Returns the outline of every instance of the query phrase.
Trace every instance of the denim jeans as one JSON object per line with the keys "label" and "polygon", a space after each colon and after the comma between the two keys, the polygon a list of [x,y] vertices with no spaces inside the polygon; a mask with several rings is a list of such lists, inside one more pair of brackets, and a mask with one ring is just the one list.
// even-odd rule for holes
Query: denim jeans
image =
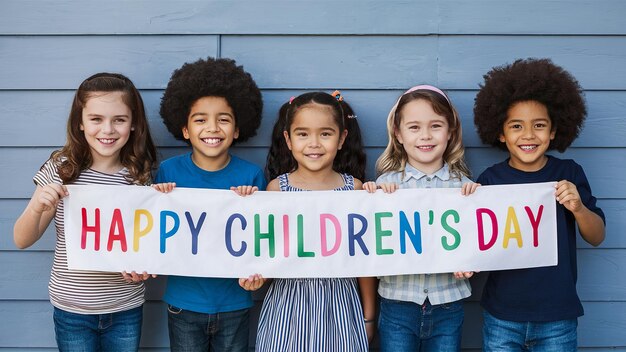
{"label": "denim jeans", "polygon": [[460,346],[463,320],[464,318],[463,303],[460,301],[437,305],[431,305],[427,299],[422,306],[412,302],[385,299],[381,297],[380,316],[378,325],[381,351],[385,352],[420,351],[460,351]]}
{"label": "denim jeans", "polygon": [[556,352],[577,351],[577,319],[564,320],[549,322],[517,322],[498,319],[484,310],[483,341],[483,351],[513,351]]}
{"label": "denim jeans", "polygon": [[69,351],[74,352],[83,351],[87,352],[100,351],[137,351],[140,343],[143,310],[142,306],[125,311],[107,314],[80,314],[68,312],[55,307],[53,315],[56,339],[59,351]]}
{"label": "denim jeans", "polygon": [[249,309],[211,314],[201,313],[185,310],[168,304],[168,323],[171,351],[180,351],[191,352],[195,351],[228,352],[247,352],[249,343]]}

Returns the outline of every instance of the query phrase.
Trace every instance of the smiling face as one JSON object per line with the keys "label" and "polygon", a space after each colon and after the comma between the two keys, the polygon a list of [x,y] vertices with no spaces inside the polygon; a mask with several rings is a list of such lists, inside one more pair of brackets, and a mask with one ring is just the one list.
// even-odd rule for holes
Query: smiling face
{"label": "smiling face", "polygon": [[234,113],[225,98],[221,97],[204,97],[199,99],[192,105],[188,118],[187,125],[182,128],[184,138],[190,141],[193,150],[192,159],[197,166],[208,171],[215,171],[224,168],[228,163],[230,159],[228,151],[234,140],[238,137],[239,133],[236,124]]}
{"label": "smiling face", "polygon": [[419,170],[427,174],[432,174],[444,166],[443,156],[450,138],[449,125],[445,116],[438,115],[433,109],[429,101],[422,99],[418,99],[405,104],[399,112],[400,122],[395,132],[395,136],[398,142],[402,144],[404,149],[407,154],[409,164]]}
{"label": "smiling face", "polygon": [[123,92],[94,92],[91,97],[87,101],[82,111],[82,116],[80,128],[83,132],[90,149],[93,161],[91,168],[104,172],[115,172],[121,170],[120,152],[123,147],[129,140],[132,128],[132,113],[129,107],[123,102]]}
{"label": "smiling face", "polygon": [[549,147],[550,143],[554,138],[556,132],[552,125],[546,106],[536,101],[519,102],[510,107],[507,113],[507,118],[503,126],[503,132],[499,138],[500,142],[505,143],[510,155],[509,165],[516,169],[529,172],[540,170],[547,163],[547,158],[545,154]]}
{"label": "smiling face", "polygon": [[294,158],[298,164],[298,169],[302,171],[306,170],[312,172],[331,169],[337,152],[341,148],[347,134],[346,130],[341,131],[335,120],[329,107],[317,104],[310,104],[301,108],[294,117],[289,130],[284,132],[284,136],[287,144]]}

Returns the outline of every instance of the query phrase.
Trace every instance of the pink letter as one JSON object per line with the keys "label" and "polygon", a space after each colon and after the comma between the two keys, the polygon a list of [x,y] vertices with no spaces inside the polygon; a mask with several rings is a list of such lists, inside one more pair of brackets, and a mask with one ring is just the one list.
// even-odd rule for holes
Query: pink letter
{"label": "pink letter", "polygon": [[284,256],[285,258],[289,257],[289,219],[288,215],[283,215],[283,223],[284,243]]}
{"label": "pink letter", "polygon": [[[498,232],[497,224],[497,220],[494,212],[486,208],[480,208],[476,210],[478,230],[479,248],[482,252],[489,249],[494,245],[497,238],[497,230]],[[491,218],[492,228],[492,234],[489,243],[485,244],[483,220],[483,214],[487,214]]]}
{"label": "pink letter", "polygon": [[[338,219],[334,216],[330,214],[320,214],[320,222],[321,240],[321,244],[322,256],[328,256],[334,254],[339,248],[341,241],[341,228]],[[336,238],[335,243],[332,249],[328,250],[326,230],[326,220],[330,220],[333,224],[335,228],[335,236]]]}
{"label": "pink letter", "polygon": [[536,219],[535,217],[534,217],[531,209],[527,206],[525,206],[526,213],[527,213],[533,229],[533,243],[534,247],[538,247],[538,227],[541,220],[543,210],[544,206],[540,205]]}

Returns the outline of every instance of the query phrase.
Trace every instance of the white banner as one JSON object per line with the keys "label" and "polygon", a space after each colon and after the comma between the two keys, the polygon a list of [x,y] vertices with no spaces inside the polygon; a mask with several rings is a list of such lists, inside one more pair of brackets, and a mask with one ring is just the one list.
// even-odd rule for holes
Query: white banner
{"label": "white banner", "polygon": [[165,194],[148,187],[132,186],[68,186],[70,196],[65,199],[65,228],[69,268],[104,271],[132,271],[174,275],[237,278],[259,273],[266,277],[350,277],[464,271],[483,271],[557,265],[555,182],[551,183],[483,186],[470,196],[462,196],[459,189],[401,189],[390,195],[379,191],[372,195],[364,191],[259,192],[247,197],[238,196],[233,191],[184,188]]}

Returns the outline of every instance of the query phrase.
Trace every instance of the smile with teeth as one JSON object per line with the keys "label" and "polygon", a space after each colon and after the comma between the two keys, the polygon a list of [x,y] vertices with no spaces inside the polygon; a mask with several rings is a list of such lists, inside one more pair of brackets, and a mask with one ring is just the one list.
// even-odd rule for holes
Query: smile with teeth
{"label": "smile with teeth", "polygon": [[202,141],[206,144],[211,145],[215,145],[219,144],[222,140],[221,138],[203,138]]}
{"label": "smile with teeth", "polygon": [[435,146],[433,145],[424,145],[422,146],[417,146],[417,149],[424,151],[429,151],[433,149],[434,149]]}
{"label": "smile with teeth", "polygon": [[99,138],[98,141],[103,144],[113,144],[116,140],[117,139],[107,138]]}
{"label": "smile with teeth", "polygon": [[305,154],[307,157],[315,159],[322,157],[323,154],[315,153],[313,154]]}
{"label": "smile with teeth", "polygon": [[532,151],[537,148],[537,145],[520,145],[519,147],[524,151]]}

